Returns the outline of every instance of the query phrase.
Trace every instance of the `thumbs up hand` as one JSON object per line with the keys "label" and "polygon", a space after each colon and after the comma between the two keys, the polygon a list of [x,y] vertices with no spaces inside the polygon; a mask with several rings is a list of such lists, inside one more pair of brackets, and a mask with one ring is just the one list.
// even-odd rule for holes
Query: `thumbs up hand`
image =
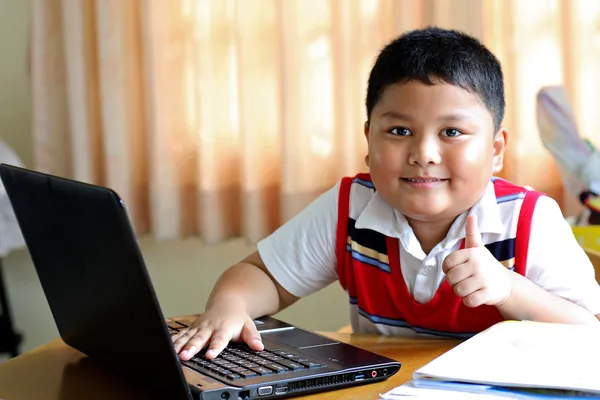
{"label": "thumbs up hand", "polygon": [[469,248],[484,247],[484,245],[477,224],[477,217],[473,215],[467,217],[465,224],[465,248]]}
{"label": "thumbs up hand", "polygon": [[446,275],[446,279],[459,297],[463,298],[463,303],[469,307],[477,307],[484,304],[496,306],[500,306],[506,302],[512,293],[512,272],[498,262],[484,245],[477,224],[476,216],[472,215],[467,217],[465,229],[465,248],[449,254],[443,262],[443,270]]}

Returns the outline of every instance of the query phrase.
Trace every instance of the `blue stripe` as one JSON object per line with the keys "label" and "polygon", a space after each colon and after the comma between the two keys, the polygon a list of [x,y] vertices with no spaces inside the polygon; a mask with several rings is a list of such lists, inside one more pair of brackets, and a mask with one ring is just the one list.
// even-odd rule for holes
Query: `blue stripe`
{"label": "blue stripe", "polygon": [[358,178],[354,178],[352,182],[355,183],[357,183],[368,188],[373,189],[374,189],[374,186],[372,182],[368,181]]}
{"label": "blue stripe", "polygon": [[522,199],[524,198],[526,193],[524,192],[520,192],[522,193],[518,193],[504,196],[496,198],[497,204],[498,204],[506,202],[511,201],[518,199]]}
{"label": "blue stripe", "polygon": [[387,255],[387,251],[386,236],[383,234],[370,229],[356,229],[355,225],[356,221],[352,218],[348,218],[348,236],[350,236],[351,240],[362,246],[381,254]]}
{"label": "blue stripe", "polygon": [[511,238],[491,243],[485,244],[485,246],[488,250],[498,261],[502,261],[509,260],[515,257],[516,238]]}
{"label": "blue stripe", "polygon": [[346,250],[352,253],[352,258],[360,262],[376,267],[381,270],[389,273],[391,270],[389,264],[385,263],[381,261],[368,256],[362,254],[351,248],[350,244],[346,244]]}
{"label": "blue stripe", "polygon": [[368,313],[359,307],[358,308],[359,314],[370,320],[372,322],[378,324],[386,325],[396,327],[408,328],[413,330],[418,333],[446,337],[463,339],[467,339],[475,335],[477,333],[455,333],[439,331],[430,329],[413,326],[408,323],[404,320],[397,319],[393,319],[372,315]]}
{"label": "blue stripe", "polygon": [[350,304],[354,304],[354,305],[358,304],[358,301],[356,297],[349,296]]}

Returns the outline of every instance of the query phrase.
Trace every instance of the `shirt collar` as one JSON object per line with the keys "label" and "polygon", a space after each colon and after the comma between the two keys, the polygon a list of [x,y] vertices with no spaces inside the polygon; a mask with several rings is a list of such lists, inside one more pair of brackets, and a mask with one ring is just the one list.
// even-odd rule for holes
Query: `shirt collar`
{"label": "shirt collar", "polygon": [[[407,235],[414,235],[411,228],[403,214],[402,214],[389,205],[379,194],[379,192],[375,192],[360,215],[356,220],[355,227],[361,229],[370,229],[390,237],[401,238]],[[461,239],[465,237],[465,220],[468,215],[473,215],[477,216],[478,226],[481,233],[500,234],[504,231],[504,225],[502,221],[496,199],[495,191],[493,183],[489,182],[484,194],[478,202],[469,210],[459,215],[452,225],[447,235],[447,239]]]}

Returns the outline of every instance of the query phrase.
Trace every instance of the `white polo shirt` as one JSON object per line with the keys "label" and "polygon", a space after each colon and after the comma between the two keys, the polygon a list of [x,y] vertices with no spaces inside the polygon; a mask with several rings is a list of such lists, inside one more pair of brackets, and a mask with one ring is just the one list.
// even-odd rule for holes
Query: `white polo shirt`
{"label": "white polo shirt", "polygon": [[[306,208],[258,244],[258,251],[267,268],[280,285],[293,295],[303,297],[322,289],[338,279],[336,263],[336,235],[339,183],[320,196]],[[574,236],[570,227],[564,219],[557,203],[547,196],[541,196],[536,203],[532,221],[527,258],[526,277],[547,291],[576,303],[594,314],[600,314],[600,287],[595,279],[593,266]],[[464,236],[464,223],[468,213],[461,214],[452,225],[446,238],[432,249],[429,254],[425,254],[405,217],[390,206],[377,192],[373,192],[369,201],[356,220],[356,228],[365,228],[398,238],[401,270],[409,291],[417,302],[425,303],[431,300],[445,276],[440,260],[458,249]],[[487,243],[486,236],[496,234],[505,230],[491,181],[484,195],[473,207],[471,212],[477,215],[478,225],[483,241]]]}

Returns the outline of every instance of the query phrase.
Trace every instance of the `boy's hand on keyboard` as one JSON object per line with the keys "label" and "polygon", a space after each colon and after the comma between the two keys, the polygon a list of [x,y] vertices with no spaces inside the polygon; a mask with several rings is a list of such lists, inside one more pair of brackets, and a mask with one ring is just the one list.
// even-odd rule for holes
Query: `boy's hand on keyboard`
{"label": "boy's hand on keyboard", "polygon": [[176,334],[172,336],[175,350],[179,355],[181,360],[188,361],[202,349],[208,346],[206,357],[213,360],[227,346],[230,341],[243,341],[252,349],[260,351],[264,349],[260,335],[252,318],[238,307],[229,305],[222,307],[213,307],[197,318],[187,329],[183,329]]}

